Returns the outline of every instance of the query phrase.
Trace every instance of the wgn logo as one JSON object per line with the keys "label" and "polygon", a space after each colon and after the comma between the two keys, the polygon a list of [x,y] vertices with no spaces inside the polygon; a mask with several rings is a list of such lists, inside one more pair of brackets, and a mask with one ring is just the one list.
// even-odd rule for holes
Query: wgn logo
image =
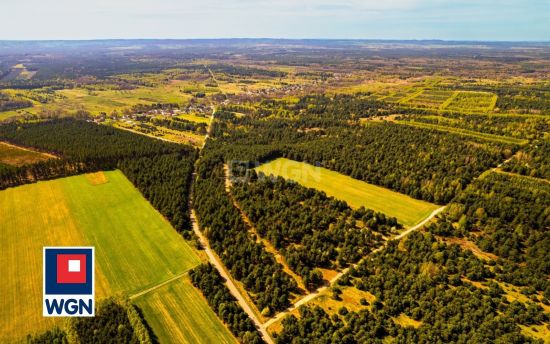
{"label": "wgn logo", "polygon": [[94,316],[94,247],[44,247],[43,254],[43,316],[87,317]]}

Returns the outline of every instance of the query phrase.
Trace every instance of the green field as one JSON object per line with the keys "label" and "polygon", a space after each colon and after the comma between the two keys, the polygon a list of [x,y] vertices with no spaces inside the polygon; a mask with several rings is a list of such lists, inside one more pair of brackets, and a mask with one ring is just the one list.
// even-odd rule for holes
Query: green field
{"label": "green field", "polygon": [[191,284],[188,278],[176,280],[135,299],[135,303],[143,310],[147,321],[154,331],[161,343],[238,343],[227,328],[220,322],[203,297]]}
{"label": "green field", "polygon": [[[130,296],[184,273],[198,264],[200,259],[171,226],[145,199],[120,171],[113,171],[72,177],[11,188],[0,192],[0,246],[3,283],[0,287],[0,323],[2,324],[0,342],[11,342],[31,332],[40,332],[60,322],[59,318],[42,318],[42,246],[93,245],[96,249],[96,299],[114,294]],[[175,308],[187,309],[188,305],[181,304]],[[202,312],[211,311],[206,304]],[[220,323],[208,326],[224,326]],[[188,307],[199,307],[195,304]]]}
{"label": "green field", "polygon": [[406,195],[364,182],[324,168],[283,158],[279,158],[256,168],[256,171],[274,175],[293,180],[305,186],[323,191],[328,195],[347,202],[352,207],[357,208],[362,206],[397,218],[399,222],[406,226],[412,226],[420,222],[438,207],[437,205],[414,199]]}

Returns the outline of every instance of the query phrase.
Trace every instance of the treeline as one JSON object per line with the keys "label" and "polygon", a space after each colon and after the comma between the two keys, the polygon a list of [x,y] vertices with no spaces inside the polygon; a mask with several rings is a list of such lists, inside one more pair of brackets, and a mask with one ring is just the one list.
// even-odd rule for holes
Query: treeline
{"label": "treeline", "polygon": [[201,228],[213,248],[230,271],[233,277],[242,282],[246,290],[250,292],[253,300],[263,314],[268,316],[276,312],[287,308],[290,304],[291,293],[297,290],[297,284],[290,276],[283,271],[283,267],[275,261],[274,257],[266,251],[265,247],[250,235],[240,213],[234,206],[225,191],[224,184],[223,156],[212,150],[206,149],[198,167],[197,178],[194,187],[194,205]]}
{"label": "treeline", "polygon": [[125,175],[142,193],[161,214],[168,219],[174,228],[184,235],[186,239],[191,239],[191,225],[188,213],[188,196],[190,191],[191,179],[195,159],[195,155],[188,152],[175,152],[177,153],[166,154],[158,156],[148,156],[121,160],[117,166]]}
{"label": "treeline", "polygon": [[0,166],[0,189],[37,181],[104,170],[120,169],[161,214],[165,216],[175,228],[186,236],[191,235],[188,211],[188,197],[190,180],[196,155],[196,151],[190,147],[156,140],[118,129],[70,119],[64,119],[37,123],[12,123],[0,126],[0,139],[23,146],[34,147],[59,155],[60,159],[53,159],[17,168]]}
{"label": "treeline", "polygon": [[[262,76],[263,77],[277,78],[286,76],[288,74],[286,72],[275,70],[262,69],[258,68],[242,66],[226,64],[215,64],[207,66],[215,73],[224,73],[237,76],[244,77]],[[201,68],[204,70],[204,66],[200,66],[199,69]]]}
{"label": "treeline", "polygon": [[72,318],[67,323],[67,330],[65,331],[55,328],[44,333],[35,336],[27,335],[27,342],[35,344],[44,343],[57,343],[61,344],[70,343],[117,343],[150,344],[156,342],[156,337],[150,328],[141,317],[133,305],[126,301],[109,298],[99,302],[96,306],[96,313],[95,317],[82,317]]}
{"label": "treeline", "polygon": [[[277,336],[277,343],[323,342],[328,343],[382,343],[389,339],[399,343],[459,343],[463,342],[486,343],[537,343],[537,341],[522,334],[519,325],[540,324],[549,320],[541,307],[531,303],[527,305],[516,301],[510,303],[503,296],[503,291],[497,283],[488,281],[488,288],[477,288],[467,280],[480,281],[493,277],[492,271],[470,252],[462,250],[456,245],[447,245],[440,242],[431,234],[412,233],[407,238],[392,242],[383,250],[374,254],[370,260],[351,270],[342,283],[355,285],[358,289],[368,291],[377,298],[371,303],[363,302],[371,307],[355,312],[342,308],[337,313],[330,315],[320,308],[302,308],[299,319],[292,315],[283,320],[283,329]],[[403,314],[421,323],[420,327],[401,327],[392,320]]]}
{"label": "treeline", "polygon": [[291,181],[285,181],[282,177],[270,178],[260,173],[259,177],[252,169],[249,180],[242,182],[235,182],[232,193],[244,211],[254,224],[259,235],[266,238],[281,252],[291,269],[303,277],[306,288],[313,290],[323,283],[322,273],[316,268],[323,268],[340,270],[359,260],[381,243],[382,237],[374,231],[387,235],[396,229],[401,227],[394,218],[388,218],[383,214],[361,208],[353,211],[345,202],[329,197],[314,189],[309,189]]}
{"label": "treeline", "polygon": [[528,146],[522,148],[512,159],[502,166],[502,170],[528,176],[547,179],[550,180],[550,142],[543,140],[533,142]]}
{"label": "treeline", "polygon": [[242,344],[258,344],[264,342],[252,321],[242,309],[224,284],[224,280],[210,263],[199,266],[190,271],[189,275],[194,286],[200,290],[207,300],[210,306],[238,339]]}
{"label": "treeline", "polygon": [[550,185],[546,182],[498,173],[491,173],[477,180],[456,197],[446,213],[443,220],[429,227],[432,233],[447,237],[451,236],[464,237],[474,242],[484,251],[492,253],[500,257],[496,271],[499,279],[520,286],[528,286],[527,293],[537,300],[536,291],[544,292],[542,301],[550,302],[550,282],[547,278],[550,272]]}

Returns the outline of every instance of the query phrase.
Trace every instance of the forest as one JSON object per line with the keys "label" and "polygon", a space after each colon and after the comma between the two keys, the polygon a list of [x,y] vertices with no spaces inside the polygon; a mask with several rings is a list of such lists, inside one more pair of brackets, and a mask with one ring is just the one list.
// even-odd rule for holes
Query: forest
{"label": "forest", "polygon": [[304,113],[297,118],[276,118],[262,119],[262,114],[246,116],[240,119],[229,112],[219,112],[217,115],[222,121],[213,126],[215,137],[224,137],[224,141],[241,147],[248,152],[257,151],[251,154],[239,153],[237,159],[263,162],[279,157],[316,164],[352,177],[400,192],[416,198],[439,204],[447,203],[472,180],[486,170],[497,165],[510,156],[519,148],[514,145],[488,142],[430,129],[405,127],[397,124],[385,122],[380,123],[372,122],[362,125],[357,121],[346,119],[345,112],[336,112],[335,116]]}
{"label": "forest", "polygon": [[[536,301],[547,302],[550,298],[550,283],[547,278],[550,273],[550,211],[550,186],[546,182],[498,173],[491,173],[477,180],[456,197],[441,221],[427,228],[430,232],[445,237],[464,237],[474,242],[483,250],[494,254],[499,257],[496,270],[498,279],[515,285],[528,287],[525,292]],[[544,293],[539,298],[537,292]]]}
{"label": "forest", "polygon": [[[464,251],[456,245],[448,245],[440,242],[432,234],[415,233],[400,241],[392,241],[387,248],[372,255],[372,259],[349,271],[349,278],[341,283],[351,284],[376,296],[376,300],[369,304],[369,309],[352,312],[344,308],[331,315],[321,308],[311,308],[305,307],[300,310],[300,317],[290,316],[283,320],[284,329],[276,336],[277,343],[305,343],[313,341],[329,343],[383,343],[388,336],[397,342],[433,343],[438,342],[446,343],[453,342],[536,343],[537,341],[522,334],[518,325],[540,323],[548,320],[548,315],[543,312],[541,307],[533,304],[525,305],[517,301],[509,302],[503,296],[503,292],[497,283],[489,282],[489,288],[477,288],[468,281],[483,281],[493,277],[492,271],[469,251]],[[410,326],[404,327],[398,325],[392,320],[403,313],[422,324],[419,328]]]}
{"label": "forest", "polygon": [[302,276],[307,289],[314,290],[324,282],[318,267],[340,270],[358,261],[381,243],[382,239],[379,233],[387,236],[401,227],[394,218],[388,218],[383,214],[362,208],[353,211],[345,202],[328,197],[323,193],[313,189],[309,189],[291,181],[287,181],[280,177],[272,179],[262,174],[257,176],[253,170],[250,177],[246,182],[236,183],[232,192],[242,208],[254,224],[259,235],[268,239],[282,254],[292,270]]}

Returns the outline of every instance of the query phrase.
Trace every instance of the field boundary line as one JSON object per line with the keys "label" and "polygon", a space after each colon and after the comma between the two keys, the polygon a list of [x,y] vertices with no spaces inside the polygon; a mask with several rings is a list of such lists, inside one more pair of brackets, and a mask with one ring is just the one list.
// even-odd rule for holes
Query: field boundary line
{"label": "field boundary line", "polygon": [[155,285],[151,287],[133,294],[129,296],[129,299],[134,299],[144,295],[159,288],[172,282],[185,276],[192,268],[183,272]]}

